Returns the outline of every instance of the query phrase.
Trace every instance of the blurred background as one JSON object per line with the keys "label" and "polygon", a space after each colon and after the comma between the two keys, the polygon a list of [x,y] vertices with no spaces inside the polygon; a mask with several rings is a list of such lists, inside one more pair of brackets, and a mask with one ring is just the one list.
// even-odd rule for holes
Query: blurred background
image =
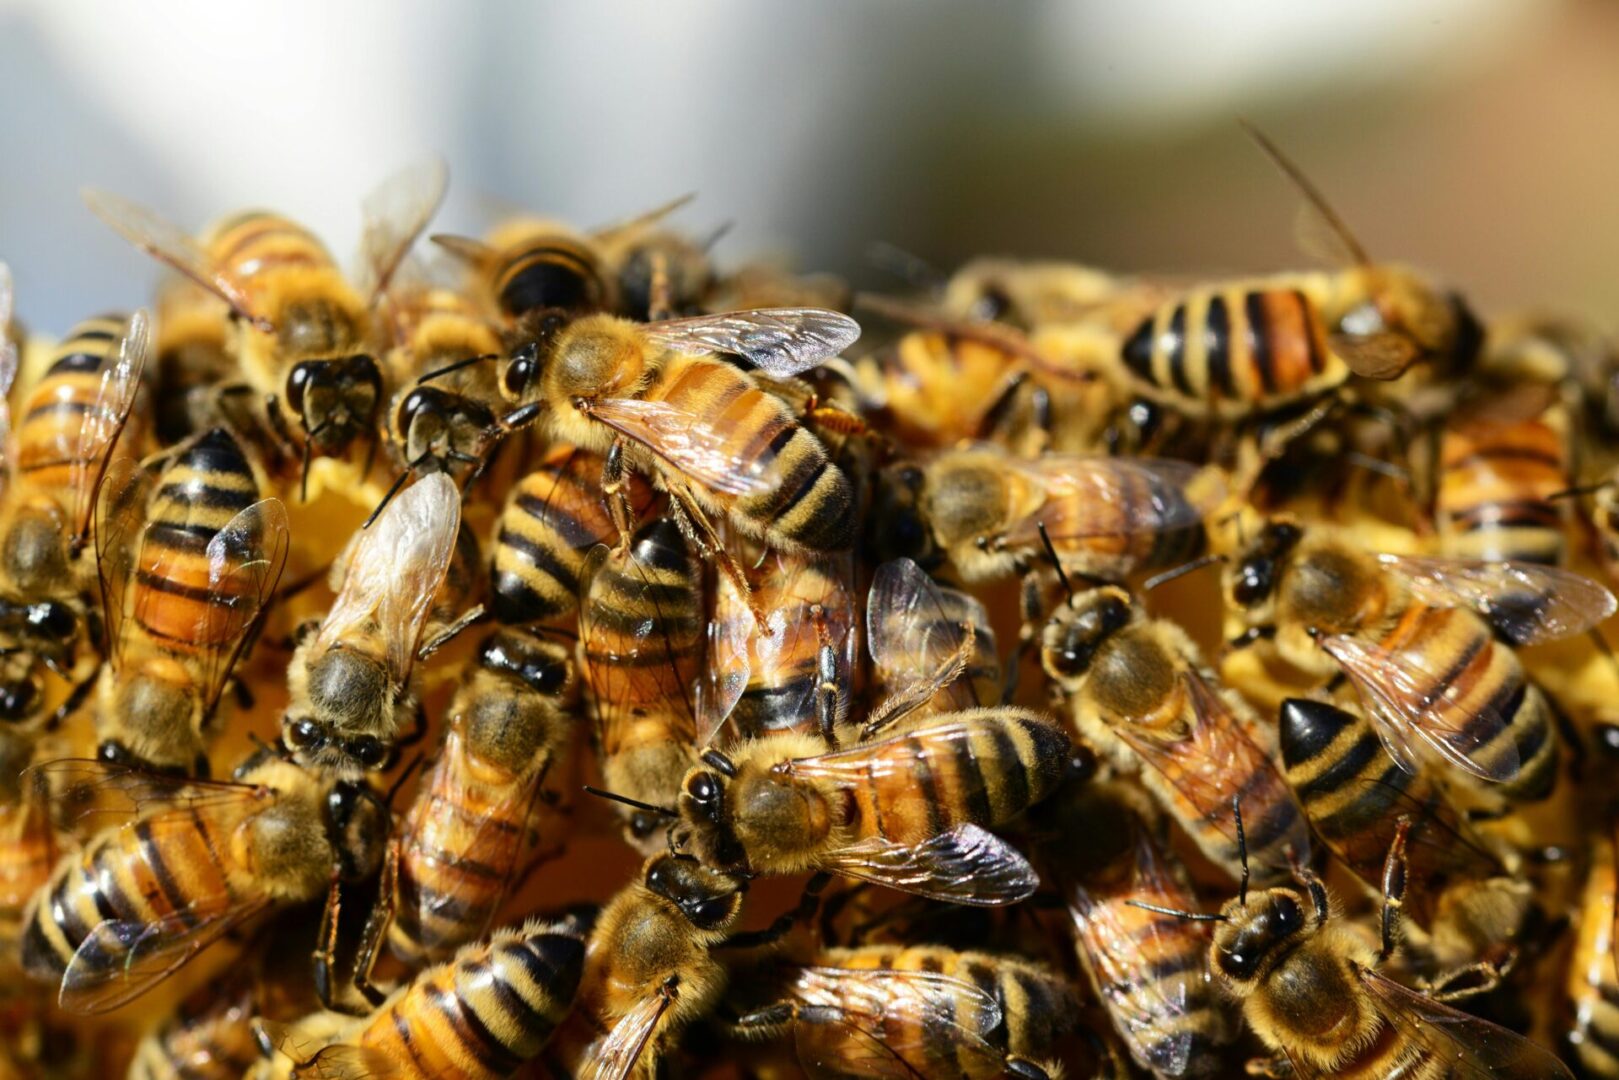
{"label": "blurred background", "polygon": [[865,260],[870,241],[891,241],[946,267],[976,252],[1066,257],[1124,269],[1257,271],[1301,263],[1290,230],[1296,199],[1233,123],[1245,115],[1269,131],[1323,187],[1375,257],[1416,261],[1467,289],[1484,310],[1548,304],[1614,323],[1619,307],[1619,5],[1538,0],[1361,0],[1354,4],[1282,4],[1261,0],[985,4],[938,0],[700,0],[576,4],[283,1],[258,10],[203,1],[132,4],[0,0],[0,160],[0,255],[14,267],[23,317],[50,333],[97,308],[142,303],[157,270],[83,210],[76,190],[89,182],[146,202],[189,229],[243,205],[267,205],[312,224],[340,253],[353,250],[361,194],[401,163],[438,151],[451,163],[453,196],[435,228],[477,233],[511,203],[591,226],[622,218],[691,190],[700,196],[679,218],[698,233],[734,221],[718,252],[723,263],[761,254],[791,255],[800,268],[838,271],[869,287],[888,281]]}

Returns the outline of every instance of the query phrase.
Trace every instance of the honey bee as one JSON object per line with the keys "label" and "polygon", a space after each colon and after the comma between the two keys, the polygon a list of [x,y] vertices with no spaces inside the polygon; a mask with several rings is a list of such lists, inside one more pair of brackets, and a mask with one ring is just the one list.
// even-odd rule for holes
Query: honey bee
{"label": "honey bee", "polygon": [[354,882],[376,873],[389,824],[389,811],[369,787],[319,780],[294,764],[263,751],[238,769],[236,782],[186,780],[136,772],[102,762],[67,759],[38,767],[66,789],[85,785],[98,800],[112,800],[130,818],[100,832],[78,853],[65,856],[27,906],[21,952],[23,968],[35,980],[60,984],[59,1003],[71,1012],[98,1013],[112,1010],[144,994],[234,928],[275,907],[306,902],[328,893],[328,918],[335,918],[333,882]]}
{"label": "honey bee", "polygon": [[442,199],[448,173],[436,159],[395,173],[364,200],[363,265],[368,278],[355,285],[344,277],[326,247],[308,229],[269,211],[248,211],[223,219],[198,240],[143,207],[107,192],[87,188],[83,194],[91,210],[135,246],[168,265],[227,303],[232,316],[230,350],[250,384],[265,400],[269,421],[287,445],[302,444],[306,482],[309,455],[341,455],[359,437],[376,438],[373,420],[383,394],[382,372],[371,350],[372,325],[367,299],[379,295]]}
{"label": "honey bee", "polygon": [[112,647],[101,676],[96,721],[101,759],[158,771],[206,771],[203,730],[279,579],[289,549],[288,516],[279,498],[259,499],[260,484],[248,459],[228,432],[215,427],[174,452],[151,485],[143,471],[135,471],[128,484],[105,483],[95,530],[105,625]]}
{"label": "honey bee", "polygon": [[1120,355],[1142,393],[1186,415],[1237,421],[1332,395],[1353,376],[1377,380],[1394,379],[1420,360],[1446,373],[1460,370],[1475,359],[1483,339],[1483,328],[1459,294],[1446,293],[1411,268],[1373,262],[1313,184],[1267,138],[1249,126],[1248,133],[1305,198],[1318,239],[1324,240],[1341,271],[1287,275],[1201,287],[1161,306],[1124,340]]}
{"label": "honey bee", "polygon": [[813,309],[775,309],[639,324],[606,315],[586,316],[563,324],[546,341],[519,348],[501,365],[501,392],[517,407],[500,421],[506,429],[545,413],[551,437],[606,456],[602,485],[622,538],[632,532],[621,479],[628,470],[648,477],[665,490],[706,553],[718,557],[740,592],[750,591],[740,567],[727,555],[708,514],[717,513],[740,534],[786,552],[848,549],[853,540],[853,493],[847,477],[831,462],[823,445],[795,420],[787,406],[737,367],[709,353],[740,354],[770,378],[787,379],[852,345],[860,330],[847,316]]}
{"label": "honey bee", "polygon": [[[545,451],[539,465],[513,487],[498,522],[492,558],[491,608],[496,620],[509,625],[521,625],[569,613],[577,606],[585,562],[594,546],[616,542],[619,536],[600,487],[604,458],[565,444],[554,444]],[[624,492],[633,521],[639,521],[652,503],[652,493],[640,476],[626,475]]]}
{"label": "honey bee", "polygon": [[705,241],[660,224],[670,213],[693,200],[689,194],[620,225],[597,231],[592,237],[610,276],[614,281],[618,313],[639,321],[657,321],[700,313],[703,299],[710,294],[716,277],[708,251],[724,230]]}
{"label": "honey bee", "polygon": [[783,874],[812,870],[850,877],[949,902],[992,906],[1016,902],[1032,894],[1038,880],[1020,852],[987,830],[1011,819],[1058,788],[1069,767],[1070,742],[1058,726],[1039,714],[1015,708],[986,708],[903,721],[851,748],[827,752],[824,741],[811,736],[776,736],[741,745],[732,755],[710,748],[682,782],[672,840],[677,850],[692,850],[705,865],[754,874]]}
{"label": "honey bee", "polygon": [[1195,901],[1183,868],[1153,836],[1151,813],[1135,789],[1111,780],[1069,786],[1037,810],[1039,830],[1052,833],[1040,850],[1051,865],[1072,922],[1079,964],[1137,1065],[1162,1079],[1218,1076],[1222,1066],[1220,1050],[1234,1035],[1207,968],[1208,935],[1194,924],[1157,917],[1126,902],[1133,899],[1168,908],[1185,908]]}
{"label": "honey bee", "polygon": [[529,920],[520,927],[496,931],[489,940],[462,947],[451,960],[425,969],[363,1018],[322,1013],[285,1027],[260,1022],[263,1041],[277,1053],[250,1076],[267,1080],[273,1077],[396,1077],[406,1080],[493,1080],[510,1076],[541,1052],[573,1004],[585,959],[585,943],[574,926]]}
{"label": "honey bee", "polygon": [[431,241],[466,264],[469,271],[468,290],[484,310],[510,326],[537,312],[552,311],[574,315],[615,309],[618,305],[616,283],[604,262],[603,252],[592,239],[559,222],[521,214],[500,224],[483,240],[447,234],[433,234]]}
{"label": "honey bee", "polygon": [[243,980],[244,985],[208,985],[182,1002],[178,1010],[139,1042],[130,1065],[128,1080],[237,1080],[260,1059],[261,1051],[252,1026],[255,1001],[251,980]]}
{"label": "honey bee", "polygon": [[901,713],[912,716],[959,711],[995,703],[999,695],[1001,676],[995,638],[986,609],[973,595],[938,585],[913,560],[900,558],[879,566],[873,577],[866,608],[868,646],[872,660],[874,689],[880,701],[865,725],[868,733]]}
{"label": "honey bee", "polygon": [[334,603],[318,626],[309,628],[293,656],[288,673],[289,703],[282,719],[282,736],[298,763],[352,779],[386,764],[404,727],[404,718],[417,711],[413,674],[436,595],[450,567],[460,529],[460,497],[453,480],[441,473],[427,476],[393,499],[371,527],[361,532],[342,561],[342,584]]}
{"label": "honey bee", "polygon": [[1619,977],[1615,965],[1616,890],[1614,848],[1611,836],[1597,835],[1593,840],[1591,862],[1581,898],[1577,923],[1577,935],[1567,977],[1567,993],[1573,1008],[1573,1026],[1567,1037],[1584,1076],[1599,1078],[1619,1077],[1619,994]]}
{"label": "honey bee", "polygon": [[152,398],[154,429],[160,446],[173,446],[205,429],[217,419],[217,388],[232,382],[237,372],[230,351],[229,308],[215,295],[186,278],[171,278],[160,287],[156,300],[153,357],[156,369]]}
{"label": "honey bee", "polygon": [[1072,986],[1047,968],[1016,957],[977,952],[960,952],[937,946],[826,948],[791,973],[782,1002],[741,1016],[736,1026],[745,1036],[771,1038],[791,1029],[801,1063],[810,1075],[883,1078],[899,1076],[950,1076],[970,1080],[1049,1080],[1056,1067],[1039,1063],[1053,1059],[1056,1040],[1073,1026],[1077,1005]]}
{"label": "honey bee", "polygon": [[456,949],[483,935],[535,847],[532,824],[547,773],[567,748],[572,720],[566,711],[577,689],[567,648],[516,628],[501,628],[485,638],[451,700],[443,746],[402,821],[382,871],[384,893],[367,933],[367,947],[359,964],[362,993],[369,988],[369,967],[384,932],[395,955],[412,967],[448,959]]}
{"label": "honey bee", "polygon": [[1215,923],[1208,964],[1224,989],[1240,1003],[1249,1028],[1303,1080],[1328,1077],[1355,1078],[1391,1077],[1434,1078],[1473,1076],[1572,1079],[1572,1074],[1552,1054],[1517,1034],[1461,1012],[1435,998],[1400,985],[1376,970],[1394,951],[1398,926],[1399,896],[1385,894],[1381,946],[1376,950],[1333,918],[1329,894],[1315,874],[1301,868],[1296,887],[1273,887],[1250,897],[1246,886],[1214,916],[1164,909],[1159,914]]}
{"label": "honey bee", "polygon": [[[31,723],[43,709],[43,669],[75,684],[51,722],[70,716],[95,685],[96,659],[88,647],[88,597],[94,587],[90,560],[79,558],[91,535],[93,512],[107,467],[130,418],[151,344],[147,314],[138,312],[127,320],[108,316],[81,322],[56,349],[43,376],[24,398],[21,423],[7,443],[5,498],[0,507],[0,650],[6,659],[0,686],[0,714],[13,723]],[[9,343],[0,343],[0,391],[9,388],[17,356]],[[9,415],[0,410],[0,437],[9,432]],[[7,289],[0,283],[0,307],[10,307]]]}
{"label": "honey bee", "polygon": [[[1053,323],[1073,323],[1105,313],[1114,320],[1119,331],[1134,329],[1133,310],[1164,288],[1163,284],[1128,277],[1073,262],[1008,259],[1000,256],[971,259],[939,282],[938,305],[945,314],[963,319],[1004,322],[1027,330]],[[1134,303],[1120,303],[1133,297]]]}
{"label": "honey bee", "polygon": [[1250,808],[1251,828],[1247,838],[1261,881],[1286,879],[1292,862],[1309,858],[1309,822],[1272,758],[1267,738],[1244,703],[1212,685],[1195,644],[1176,623],[1147,616],[1122,588],[1106,587],[1072,594],[1044,626],[1041,637],[1041,665],[1065,696],[1078,730],[1084,740],[1124,771],[1140,771],[1145,786],[1210,859],[1235,876],[1238,870],[1239,842],[1231,812],[1233,796],[1240,792]]}
{"label": "honey bee", "polygon": [[654,834],[663,819],[656,811],[636,807],[669,803],[693,761],[697,742],[696,685],[701,671],[706,630],[701,571],[678,529],[668,519],[655,519],[644,525],[626,551],[596,547],[585,565],[579,619],[581,671],[606,788],[635,802],[624,804],[626,838],[637,847],[654,850],[662,843]]}
{"label": "honey bee", "polygon": [[1583,632],[1615,611],[1615,600],[1604,588],[1574,573],[1538,564],[1420,558],[1368,552],[1343,535],[1280,518],[1271,521],[1228,569],[1226,587],[1230,609],[1247,629],[1246,642],[1272,636],[1275,652],[1299,670],[1327,679],[1341,671],[1362,695],[1367,714],[1390,756],[1406,771],[1417,770],[1418,744],[1436,753],[1459,781],[1491,785],[1498,796],[1515,800],[1544,799],[1555,781],[1558,751],[1549,708],[1540,691],[1528,681],[1513,648]]}
{"label": "honey bee", "polygon": [[664,853],[647,859],[637,880],[614,896],[596,920],[586,951],[577,1004],[545,1056],[550,1075],[595,1080],[648,1080],[657,1074],[657,1066],[684,1026],[713,1009],[726,988],[726,969],[711,953],[732,938],[731,929],[740,917],[746,882],[733,876],[701,865],[693,859]]}

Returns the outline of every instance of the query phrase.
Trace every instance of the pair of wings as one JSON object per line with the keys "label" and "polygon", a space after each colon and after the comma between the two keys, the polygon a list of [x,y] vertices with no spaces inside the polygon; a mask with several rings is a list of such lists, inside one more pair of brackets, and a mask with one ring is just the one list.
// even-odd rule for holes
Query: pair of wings
{"label": "pair of wings", "polygon": [[[1006,841],[976,824],[962,824],[915,844],[902,844],[874,835],[825,853],[817,864],[820,869],[940,901],[977,906],[1000,906],[1024,900],[1037,888],[1039,878],[1023,855]],[[891,739],[862,743],[851,748],[784,762],[776,768],[788,777],[800,777],[851,795],[899,771],[910,777],[916,769],[942,773],[981,737],[982,718],[970,717],[912,729],[897,737],[910,742],[902,759],[889,754]],[[958,774],[961,799],[988,798],[981,782]]]}
{"label": "pair of wings", "polygon": [[[1135,730],[1128,722],[1114,728],[1122,740],[1184,798],[1202,821],[1211,825],[1234,844],[1237,838],[1233,799],[1240,794],[1245,817],[1250,824],[1269,816],[1270,809],[1286,801],[1295,804],[1290,827],[1273,851],[1291,850],[1293,857],[1302,864],[1309,859],[1310,845],[1308,819],[1275,762],[1248,734],[1228,703],[1190,666],[1183,673],[1184,686],[1194,719],[1185,738],[1169,741]],[[1270,868],[1283,875],[1291,871],[1287,864]],[[1261,851],[1249,855],[1263,866]]]}
{"label": "pair of wings", "polygon": [[[1452,764],[1485,781],[1510,781],[1521,767],[1515,745],[1510,741],[1492,751],[1492,761],[1479,760],[1479,750],[1492,743],[1512,719],[1493,704],[1485,704],[1477,714],[1457,718],[1435,707],[1435,695],[1446,691],[1448,675],[1439,661],[1425,658],[1420,650],[1393,650],[1364,635],[1338,634],[1321,637],[1317,643],[1336,660],[1360,693],[1373,724],[1390,756],[1407,772],[1417,771],[1416,739],[1420,739]],[[1431,607],[1470,609],[1490,622],[1496,631],[1516,646],[1534,645],[1586,632],[1613,614],[1617,605],[1611,592],[1581,575],[1555,567],[1510,561],[1486,562],[1383,554],[1377,556],[1385,571],[1403,580],[1416,600]]]}
{"label": "pair of wings", "polygon": [[[133,1001],[172,975],[213,942],[267,910],[271,901],[264,897],[244,898],[224,893],[187,896],[187,902],[166,916],[150,921],[107,919],[93,927],[68,962],[60,984],[59,1003],[66,1011],[84,1014],[106,1013]],[[231,823],[268,806],[278,794],[261,786],[223,781],[184,780],[122,767],[95,760],[63,759],[31,767],[30,775],[41,775],[61,799],[87,805],[81,815],[108,814],[131,819],[116,827],[133,830],[138,823],[152,823],[151,836],[195,828],[193,814]]]}
{"label": "pair of wings", "polygon": [[[363,220],[358,287],[362,294],[375,298],[385,289],[396,270],[441,203],[448,183],[448,169],[441,159],[436,158],[404,168],[384,181],[362,202]],[[123,197],[88,187],[80,193],[90,210],[137,248],[168,265],[226,302],[236,314],[253,322],[258,329],[269,333],[275,329],[263,312],[254,310],[249,284],[215,261],[194,237],[152,211]]]}
{"label": "pair of wings", "polygon": [[[269,603],[283,571],[291,542],[286,508],[274,497],[258,501],[232,517],[206,544],[207,584],[200,587],[205,595],[190,641],[210,643],[196,653],[204,717],[211,713],[240,654]],[[130,619],[128,583],[136,574],[169,581],[173,549],[147,544],[152,526],[142,522],[157,477],[128,459],[120,459],[109,468],[98,499],[94,530],[98,576],[112,665],[121,667]],[[148,603],[162,603],[161,598],[146,597]]]}
{"label": "pair of wings", "polygon": [[456,482],[441,472],[422,478],[394,498],[370,527],[361,531],[347,555],[340,589],[314,638],[315,655],[338,646],[350,635],[376,633],[385,644],[385,659],[396,686],[405,683],[413,666],[422,633],[454,553],[460,522],[461,498]]}

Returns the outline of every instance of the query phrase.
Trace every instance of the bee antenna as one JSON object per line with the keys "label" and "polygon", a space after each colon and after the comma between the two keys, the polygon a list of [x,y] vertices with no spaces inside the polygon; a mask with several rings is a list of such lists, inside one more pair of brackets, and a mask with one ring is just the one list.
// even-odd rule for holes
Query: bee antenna
{"label": "bee antenna", "polygon": [[431,381],[478,363],[501,359],[499,354],[490,353],[471,356],[460,359],[442,367],[422,374],[416,381],[418,385]]}
{"label": "bee antenna", "polygon": [[1321,192],[1297,164],[1284,154],[1268,137],[1249,121],[1239,118],[1238,123],[1259,148],[1299,191],[1336,235],[1356,264],[1368,267],[1371,262],[1362,246]]}
{"label": "bee antenna", "polygon": [[1240,806],[1240,794],[1233,794],[1232,803],[1239,857],[1241,864],[1241,875],[1239,887],[1239,903],[1245,905],[1250,881],[1250,871],[1244,826]]}
{"label": "bee antenna", "polygon": [[376,520],[385,508],[397,494],[411,474],[412,469],[406,468],[396,478],[382,498],[362,525],[362,530],[368,529]]}
{"label": "bee antenna", "polygon": [[1045,522],[1038,522],[1038,530],[1042,544],[1054,568],[1059,581],[1064,588],[1070,600],[1074,597],[1075,591],[1067,575],[1047,530]]}
{"label": "bee antenna", "polygon": [[1221,914],[1200,913],[1192,912],[1156,905],[1134,899],[1125,901],[1127,905],[1156,913],[1180,918],[1188,921],[1203,922],[1224,922],[1229,921],[1227,917]]}
{"label": "bee antenna", "polygon": [[675,818],[679,816],[678,812],[670,808],[658,806],[640,801],[620,794],[584,784],[583,790],[587,793],[599,798],[616,802],[659,815],[671,818]]}
{"label": "bee antenna", "polygon": [[1143,592],[1149,592],[1180,577],[1194,572],[1212,564],[1227,562],[1227,556],[1222,553],[1210,553],[1177,566],[1147,579],[1143,585]]}
{"label": "bee antenna", "polygon": [[417,753],[401,772],[386,793],[385,804],[391,807],[395,798],[407,782],[413,773],[424,761],[423,753]]}
{"label": "bee antenna", "polygon": [[728,778],[734,778],[737,773],[734,763],[723,753],[714,749],[704,750],[700,760]]}
{"label": "bee antenna", "polygon": [[1613,479],[1609,479],[1589,484],[1574,486],[1550,494],[1545,497],[1549,500],[1554,500],[1593,494],[1611,487],[1614,483]]}
{"label": "bee antenna", "polygon": [[710,254],[715,246],[735,228],[735,221],[726,221],[715,228],[699,245],[704,254]]}

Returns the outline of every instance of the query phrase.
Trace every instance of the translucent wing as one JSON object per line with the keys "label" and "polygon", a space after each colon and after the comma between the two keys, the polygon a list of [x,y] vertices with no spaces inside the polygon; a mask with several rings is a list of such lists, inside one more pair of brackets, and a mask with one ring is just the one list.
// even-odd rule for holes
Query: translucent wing
{"label": "translucent wing", "polygon": [[814,308],[773,308],[669,320],[645,325],[645,333],[660,344],[682,352],[736,354],[744,357],[753,365],[773,376],[792,377],[844,351],[858,339],[861,330],[854,320],[840,313]]}
{"label": "translucent wing", "polygon": [[1573,1074],[1556,1056],[1523,1036],[1445,1005],[1367,968],[1356,968],[1362,984],[1377,1002],[1381,1015],[1411,1041],[1427,1050],[1434,1064],[1443,1063],[1448,1070],[1446,1074],[1459,1080],[1572,1080]]}
{"label": "translucent wing", "polygon": [[407,1076],[403,1066],[393,1061],[383,1052],[377,1049],[349,1044],[332,1044],[319,1050],[310,1058],[292,1069],[291,1076],[299,1080],[393,1080]]}
{"label": "translucent wing", "polygon": [[[829,650],[831,680],[839,689],[836,722],[846,721],[850,704],[849,682],[859,651],[858,612],[850,581],[854,572],[852,555],[825,557],[774,552],[768,556],[765,573],[757,583],[755,599],[764,609],[768,633],[754,635],[750,646],[758,671],[766,673],[802,670],[794,665],[811,656],[819,668],[823,648]],[[776,729],[787,723],[796,730],[809,730],[818,716],[819,679],[799,678],[786,683],[766,686]]]}
{"label": "translucent wing", "polygon": [[[78,947],[63,973],[58,1003],[67,1011],[93,1015],[119,1008],[152,989],[220,937],[267,907],[267,899],[231,905],[205,914],[183,912],[151,922],[108,920],[97,925]],[[224,898],[208,898],[207,903],[224,904]]]}
{"label": "translucent wing", "polygon": [[386,290],[394,274],[416,240],[441,205],[448,184],[448,169],[443,159],[436,157],[407,167],[392,175],[367,196],[362,204],[364,222],[360,250],[360,283],[362,295],[374,297]]}
{"label": "translucent wing", "polygon": [[37,776],[54,794],[53,805],[66,821],[76,821],[96,817],[130,818],[174,811],[187,813],[207,807],[219,812],[233,803],[243,811],[276,797],[274,792],[261,786],[220,780],[196,780],[140,770],[95,759],[63,758],[32,765],[22,775],[30,785]]}
{"label": "translucent wing", "polygon": [[136,247],[173,268],[225,301],[237,314],[251,319],[260,330],[271,332],[275,328],[264,317],[252,312],[249,297],[241,285],[218,267],[190,235],[147,208],[119,196],[93,188],[81,189],[81,196],[92,212]]}
{"label": "translucent wing", "polygon": [[140,467],[132,459],[120,457],[109,465],[98,496],[94,526],[94,539],[105,636],[104,653],[115,668],[121,665],[126,617],[127,588],[134,566],[135,537],[139,533],[153,479],[152,471]]}
{"label": "translucent wing", "polygon": [[251,639],[281,577],[290,547],[290,532],[286,508],[279,498],[268,498],[255,503],[238,513],[211,539],[204,553],[208,563],[208,595],[221,603],[210,603],[198,619],[197,639],[213,646],[198,651],[204,673],[201,686],[206,714],[211,713],[241,653]]}
{"label": "translucent wing", "polygon": [[977,699],[971,680],[959,678],[973,666],[995,665],[995,648],[987,613],[979,601],[964,593],[939,586],[909,558],[884,563],[875,573],[867,601],[867,638],[871,656],[888,695],[871,722],[889,722],[944,693],[940,711],[971,708],[987,703]]}
{"label": "translucent wing", "polygon": [[1272,163],[1298,191],[1305,201],[1304,209],[1308,214],[1315,243],[1305,248],[1307,252],[1315,253],[1313,249],[1325,248],[1321,253],[1340,266],[1366,266],[1370,261],[1359,242],[1319,189],[1296,163],[1262,132],[1247,121],[1239,121],[1245,132]]}
{"label": "translucent wing", "polygon": [[599,240],[613,240],[623,236],[635,233],[658,223],[676,211],[693,202],[697,196],[696,192],[688,192],[631,218],[605,225],[593,230],[592,236]]}
{"label": "translucent wing", "polygon": [[388,504],[382,515],[362,532],[350,553],[339,593],[318,631],[315,647],[321,650],[332,648],[353,632],[374,623],[387,645],[387,661],[396,681],[403,682],[413,666],[417,645],[436,593],[445,577],[454,549],[460,521],[460,494],[453,479],[437,472],[413,484]]}
{"label": "translucent wing", "polygon": [[665,987],[643,999],[619,1020],[605,1038],[592,1046],[590,1055],[580,1074],[580,1080],[623,1080],[631,1074],[662,1016],[678,995],[678,987]]}
{"label": "translucent wing", "polygon": [[[1521,764],[1514,740],[1499,738],[1510,720],[1489,702],[1467,716],[1445,706],[1446,675],[1426,670],[1410,654],[1393,652],[1362,638],[1346,635],[1323,637],[1318,644],[1336,660],[1360,692],[1374,726],[1390,756],[1407,772],[1417,772],[1418,760],[1411,736],[1416,735],[1454,765],[1483,780],[1506,782],[1517,776]],[[1492,749],[1493,760],[1483,753],[1494,741],[1501,744]]]}
{"label": "translucent wing", "polygon": [[83,416],[76,435],[70,484],[72,496],[71,518],[78,536],[88,536],[96,497],[114,447],[127,421],[140,385],[141,376],[151,345],[149,318],[144,311],[136,311],[127,324],[117,350],[102,367],[97,396]]}
{"label": "translucent wing", "polygon": [[[1185,738],[1170,741],[1154,737],[1123,723],[1115,729],[1122,739],[1181,795],[1202,819],[1234,843],[1237,838],[1231,800],[1241,794],[1244,817],[1251,823],[1269,818],[1274,807],[1287,803],[1296,803],[1285,840],[1299,860],[1307,859],[1310,850],[1308,820],[1274,761],[1249,737],[1224,700],[1195,671],[1187,670],[1183,680],[1196,718]],[[1284,865],[1273,868],[1285,873],[1288,868]]]}
{"label": "translucent wing", "polygon": [[1329,342],[1331,351],[1340,357],[1355,374],[1377,380],[1389,380],[1399,377],[1420,357],[1421,351],[1413,341],[1404,335],[1390,330],[1371,333],[1335,333],[1330,335]]}
{"label": "translucent wing", "polygon": [[[816,967],[804,969],[795,980],[790,996],[802,1005],[794,1021],[794,1037],[799,1059],[808,1075],[817,1079],[854,1076],[899,1080],[940,1075],[995,1076],[1004,1068],[1004,1056],[991,1041],[1004,1021],[997,1001],[973,984],[934,972],[894,970],[852,970]],[[948,1049],[949,1061],[939,1061],[938,1049]]]}
{"label": "translucent wing", "polygon": [[740,596],[728,575],[717,574],[713,617],[707,622],[707,651],[703,674],[698,686],[696,743],[700,747],[708,746],[735,708],[747,686],[752,672],[751,646],[757,640],[755,619],[747,601]]}
{"label": "translucent wing", "polygon": [[1035,549],[1041,545],[1039,530],[1042,523],[1059,550],[1065,541],[1158,534],[1199,527],[1219,495],[1212,483],[1194,499],[1189,489],[1201,471],[1188,463],[1164,460],[1048,455],[1028,462],[1007,458],[1008,467],[1021,470],[1044,488],[1048,496],[1039,511],[1014,524],[1005,534],[1006,545]]}
{"label": "translucent wing", "polygon": [[1378,559],[1385,567],[1401,576],[1424,603],[1437,607],[1467,607],[1479,613],[1515,645],[1533,645],[1582,633],[1605,620],[1616,611],[1616,598],[1601,585],[1579,574],[1553,566],[1511,561],[1477,561],[1382,554]]}
{"label": "translucent wing", "polygon": [[913,845],[898,844],[880,837],[870,837],[830,853],[820,865],[825,870],[940,901],[979,906],[1000,906],[1016,903],[1033,894],[1040,880],[1026,859],[1010,844],[979,826],[965,824]]}
{"label": "translucent wing", "polygon": [[713,491],[740,497],[770,492],[775,482],[765,471],[766,459],[740,457],[735,440],[714,425],[715,417],[698,413],[661,400],[612,398],[589,403],[588,415],[647,447],[680,475],[686,475]]}

